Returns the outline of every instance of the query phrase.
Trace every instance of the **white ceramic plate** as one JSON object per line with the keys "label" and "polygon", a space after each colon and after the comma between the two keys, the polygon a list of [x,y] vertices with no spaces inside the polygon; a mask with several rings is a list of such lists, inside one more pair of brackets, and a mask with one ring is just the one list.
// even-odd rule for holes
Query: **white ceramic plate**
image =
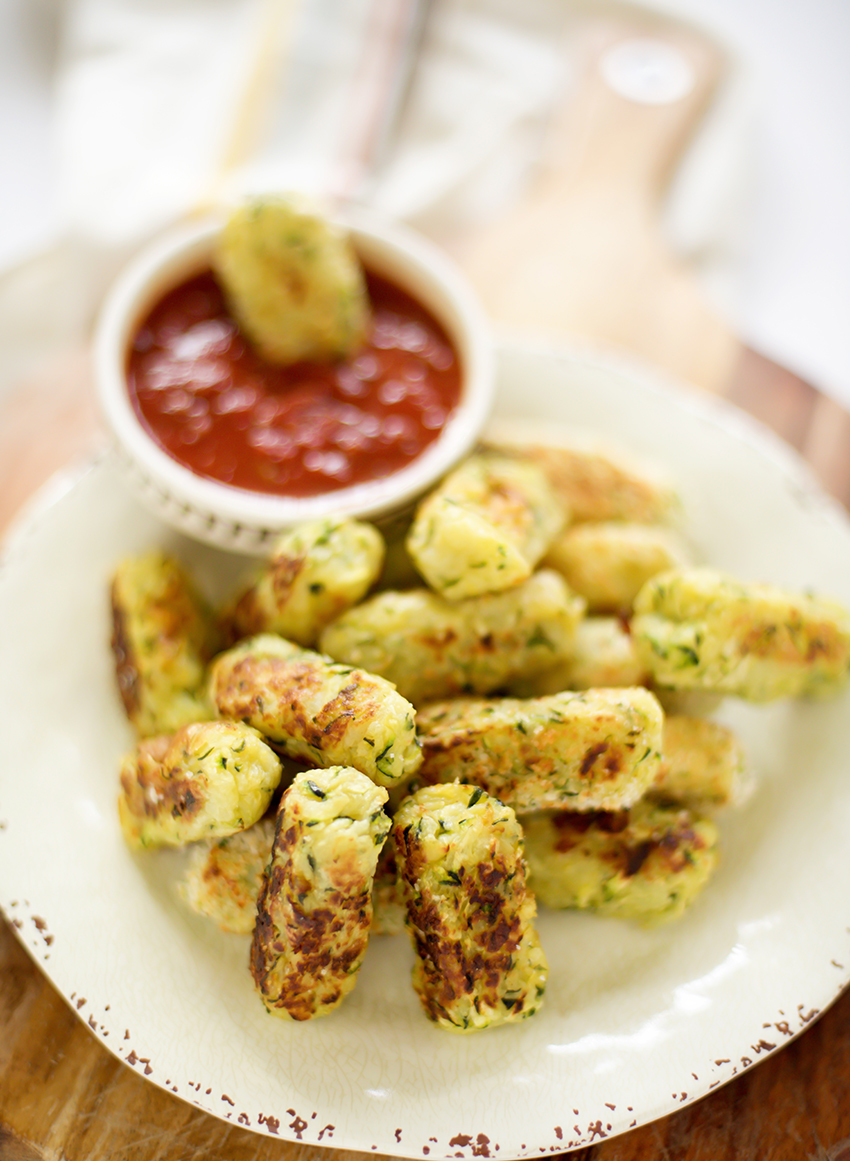
{"label": "white ceramic plate", "polygon": [[[304,1144],[426,1158],[517,1157],[567,1151],[625,1131],[694,1101],[789,1041],[835,998],[850,976],[850,720],[846,695],[824,704],[784,703],[762,708],[725,703],[721,714],[742,736],[760,776],[758,789],[745,808],[722,818],[724,857],[717,877],[682,922],[653,932],[586,915],[542,913],[539,925],[552,970],[544,1009],[525,1024],[459,1038],[429,1025],[409,984],[412,954],[404,936],[373,939],[357,987],[337,1013],[312,1023],[288,1025],[265,1014],[247,974],[247,937],[226,937],[183,909],[172,886],[181,854],[130,855],[121,840],[115,812],[117,758],[130,741],[114,688],[108,644],[107,580],[117,556],[161,544],[178,551],[212,594],[230,587],[240,562],[171,533],[131,499],[108,456],[31,511],[11,541],[0,571],[0,735],[4,739],[0,807],[0,902],[36,961],[107,1048],[153,1082],[225,1120]],[[822,590],[850,604],[850,524],[779,442],[723,405],[694,400],[627,366],[588,355],[506,348],[500,355],[499,415],[559,421],[592,429],[666,465],[679,482],[690,529],[703,556],[742,577]]]}

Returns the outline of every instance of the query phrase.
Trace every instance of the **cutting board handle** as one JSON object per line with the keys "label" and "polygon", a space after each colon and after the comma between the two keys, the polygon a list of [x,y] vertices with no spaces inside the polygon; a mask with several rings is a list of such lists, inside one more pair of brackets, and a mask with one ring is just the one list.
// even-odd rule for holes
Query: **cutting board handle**
{"label": "cutting board handle", "polygon": [[702,119],[724,69],[724,57],[714,43],[696,30],[666,21],[623,19],[590,22],[582,26],[575,43],[576,79],[553,126],[545,153],[523,196],[499,220],[475,226],[453,248],[494,321],[528,337],[583,339],[642,357],[688,382],[715,392],[724,388],[740,347],[729,326],[706,301],[690,269],[669,251],[661,226],[662,202],[678,160]]}
{"label": "cutting board handle", "polygon": [[553,128],[539,193],[557,197],[568,186],[572,196],[578,187],[591,187],[597,192],[656,204],[663,197],[678,160],[702,120],[724,69],[723,57],[714,43],[694,30],[676,24],[612,20],[588,25],[577,39],[575,51],[576,84]]}

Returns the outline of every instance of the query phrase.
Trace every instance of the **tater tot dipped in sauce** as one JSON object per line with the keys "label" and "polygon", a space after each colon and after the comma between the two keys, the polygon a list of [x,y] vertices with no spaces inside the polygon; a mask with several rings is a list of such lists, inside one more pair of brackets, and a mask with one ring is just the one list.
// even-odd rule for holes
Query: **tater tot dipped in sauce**
{"label": "tater tot dipped in sauce", "polygon": [[141,426],[160,449],[195,476],[249,493],[298,499],[328,496],[383,480],[409,467],[430,449],[459,414],[469,383],[475,392],[474,359],[461,358],[452,312],[432,312],[402,260],[397,281],[378,258],[375,270],[362,262],[351,231],[296,198],[262,197],[238,206],[212,241],[208,264],[167,289],[139,321],[127,357],[126,389]]}
{"label": "tater tot dipped in sauce", "polygon": [[272,363],[289,364],[307,360],[322,362],[352,354],[364,339],[369,313],[369,305],[363,273],[355,252],[345,232],[305,198],[296,195],[254,198],[233,211],[222,229],[213,263],[235,318],[265,359]]}

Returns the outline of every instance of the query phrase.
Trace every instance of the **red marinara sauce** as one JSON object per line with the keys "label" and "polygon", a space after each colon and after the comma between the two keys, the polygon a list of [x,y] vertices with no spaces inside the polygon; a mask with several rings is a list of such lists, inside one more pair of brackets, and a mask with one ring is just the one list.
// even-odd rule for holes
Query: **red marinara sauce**
{"label": "red marinara sauce", "polygon": [[169,455],[198,475],[255,492],[307,497],[386,477],[418,457],[437,437],[460,398],[460,361],[443,328],[422,305],[390,281],[366,272],[372,315],[367,340],[353,357],[327,365],[303,363],[280,368],[262,360],[243,337],[227,309],[222,290],[209,270],[174,288],[156,304],[137,331],[128,359],[128,386],[132,404],[152,437]]}

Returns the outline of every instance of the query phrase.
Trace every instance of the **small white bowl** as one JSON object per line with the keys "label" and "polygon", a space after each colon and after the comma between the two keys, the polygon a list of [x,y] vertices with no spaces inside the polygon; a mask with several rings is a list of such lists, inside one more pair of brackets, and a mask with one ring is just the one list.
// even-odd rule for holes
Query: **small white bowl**
{"label": "small white bowl", "polygon": [[472,449],[490,414],[494,390],[495,360],[489,325],[471,288],[449,259],[432,243],[408,228],[353,211],[339,217],[365,266],[405,289],[429,309],[446,330],[461,363],[461,398],[439,436],[419,457],[388,477],[304,499],[252,492],[198,476],[164,451],[142,425],[130,400],[126,377],[128,354],[136,330],[150,309],[171,289],[209,266],[221,220],[179,226],[147,247],[124,270],[107,295],[96,328],[94,343],[95,379],[101,408],[133,487],[145,504],[167,523],[194,538],[228,550],[249,553],[262,552],[281,531],[303,520],[334,513],[385,523],[406,510]]}

